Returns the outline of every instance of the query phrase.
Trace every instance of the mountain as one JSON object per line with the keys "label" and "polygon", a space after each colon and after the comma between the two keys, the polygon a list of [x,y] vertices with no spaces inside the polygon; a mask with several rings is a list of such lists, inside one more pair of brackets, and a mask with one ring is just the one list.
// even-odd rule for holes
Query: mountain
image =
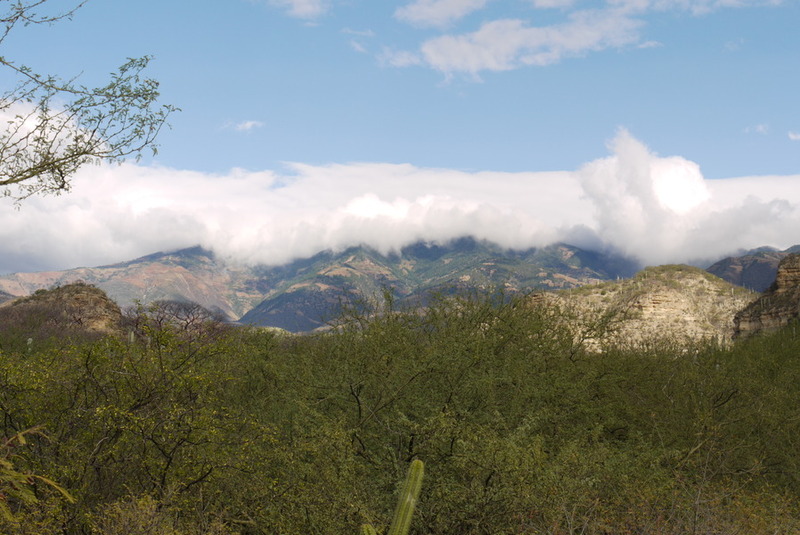
{"label": "mountain", "polygon": [[576,334],[587,340],[590,347],[600,348],[605,344],[638,346],[644,344],[667,342],[672,343],[703,339],[726,343],[732,340],[735,328],[734,315],[757,297],[755,292],[734,285],[699,268],[682,265],[666,265],[644,269],[631,278],[533,296],[534,301],[556,303],[564,312],[564,317],[578,330]]}
{"label": "mountain", "polygon": [[[507,293],[534,293],[524,302],[554,304],[565,326],[596,350],[608,344],[639,345],[662,341],[678,342],[705,339],[726,343],[733,338],[734,329],[783,321],[781,308],[779,320],[763,312],[767,303],[793,302],[795,316],[800,296],[790,295],[790,288],[800,294],[800,255],[786,256],[770,298],[753,308],[756,293],[725,281],[699,268],[680,265],[650,267],[633,274],[635,266],[621,259],[561,244],[525,251],[506,251],[491,244],[465,239],[445,245],[416,244],[390,256],[366,247],[355,247],[339,253],[325,252],[278,267],[243,267],[224,262],[201,248],[154,254],[125,263],[53,273],[17,274],[0,278],[0,288],[20,290],[56,280],[54,290],[35,289],[31,295],[0,305],[0,323],[9,324],[26,317],[41,318],[54,329],[72,329],[75,323],[100,332],[119,322],[120,312],[117,302],[194,301],[209,309],[226,310],[233,314],[251,304],[239,318],[242,323],[278,327],[294,332],[307,332],[323,326],[341,312],[342,306],[357,306],[390,291],[397,305],[423,306],[431,293],[500,289]],[[67,284],[63,281],[80,277],[97,284],[98,288],[82,283]],[[753,313],[736,314],[743,309],[760,311],[757,320]]]}
{"label": "mountain", "polygon": [[738,313],[734,319],[737,337],[746,337],[762,331],[771,331],[782,327],[800,316],[800,254],[788,254],[781,259],[774,282],[760,297]]}
{"label": "mountain", "polygon": [[635,265],[622,259],[590,252],[564,244],[518,252],[504,250],[494,245],[469,239],[461,239],[444,246],[419,243],[403,249],[399,254],[385,255],[366,247],[353,248],[336,255],[326,253],[319,255],[314,269],[310,269],[270,296],[242,317],[241,322],[280,327],[294,332],[311,330],[323,326],[338,314],[343,304],[352,304],[379,297],[385,288],[390,290],[399,303],[423,303],[432,292],[448,293],[462,289],[488,289],[500,288],[512,293],[542,289],[569,288],[633,274]]}
{"label": "mountain", "polygon": [[211,310],[218,311],[230,319],[236,319],[263,299],[265,294],[253,285],[253,269],[222,263],[212,253],[201,248],[196,247],[168,253],[157,253],[127,262],[93,268],[80,268],[62,271],[31,273],[18,273],[0,277],[0,290],[16,296],[28,295],[38,290],[56,287],[80,281],[96,286],[104,291],[123,308],[138,302],[145,304],[160,300],[186,300],[195,302]]}
{"label": "mountain", "polygon": [[745,252],[738,256],[725,258],[708,267],[707,271],[731,283],[760,292],[765,291],[775,279],[780,261],[789,254],[800,252],[800,244],[782,251],[769,247],[763,247]]}
{"label": "mountain", "polygon": [[123,307],[139,302],[145,304],[160,300],[193,301],[208,309],[224,314],[228,319],[259,325],[280,327],[295,332],[313,330],[337,314],[342,304],[368,300],[380,295],[384,288],[391,290],[398,299],[419,302],[431,291],[449,292],[459,288],[502,288],[510,292],[524,292],[540,289],[570,288],[633,275],[639,266],[624,258],[584,250],[570,245],[560,244],[520,251],[510,251],[486,242],[463,238],[444,245],[418,243],[404,248],[397,254],[384,254],[367,247],[354,247],[341,252],[328,251],[279,266],[245,266],[226,261],[199,247],[152,255],[112,265],[55,272],[19,273],[0,277],[0,291],[16,296],[28,295],[38,290],[80,281],[97,286]]}

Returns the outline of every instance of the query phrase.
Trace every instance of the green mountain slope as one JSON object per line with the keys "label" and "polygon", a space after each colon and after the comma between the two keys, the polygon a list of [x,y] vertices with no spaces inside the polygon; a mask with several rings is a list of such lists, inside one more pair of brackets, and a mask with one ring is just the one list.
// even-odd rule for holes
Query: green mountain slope
{"label": "green mountain slope", "polygon": [[403,249],[399,254],[384,255],[372,249],[363,247],[349,249],[337,255],[328,253],[319,255],[312,268],[299,271],[295,277],[285,279],[277,290],[241,318],[241,322],[283,328],[293,331],[307,331],[323,326],[340,312],[341,306],[379,297],[384,289],[389,289],[400,302],[420,303],[432,292],[449,292],[460,289],[490,290],[500,288],[508,292],[527,292],[544,289],[570,288],[631,275],[637,270],[635,265],[622,259],[585,251],[563,243],[525,251],[508,251],[492,244],[463,238],[445,246],[420,243]]}

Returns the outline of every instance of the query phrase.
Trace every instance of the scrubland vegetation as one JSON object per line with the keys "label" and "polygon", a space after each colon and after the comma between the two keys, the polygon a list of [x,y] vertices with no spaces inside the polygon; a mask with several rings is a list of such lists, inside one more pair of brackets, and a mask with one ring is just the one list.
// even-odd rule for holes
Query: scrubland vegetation
{"label": "scrubland vegetation", "polygon": [[691,347],[663,341],[642,347],[587,352],[556,308],[490,298],[445,298],[423,312],[393,310],[390,299],[376,313],[352,312],[326,333],[295,337],[257,329],[225,327],[206,317],[203,322],[165,321],[163,315],[142,309],[129,316],[124,335],[86,338],[35,330],[29,322],[5,322],[0,333],[0,415],[5,442],[0,443],[0,533],[137,535],[224,534],[356,534],[362,524],[388,527],[401,482],[414,458],[425,461],[425,478],[410,532],[421,534],[763,534],[800,532],[800,339],[793,326],[725,348],[699,343]]}

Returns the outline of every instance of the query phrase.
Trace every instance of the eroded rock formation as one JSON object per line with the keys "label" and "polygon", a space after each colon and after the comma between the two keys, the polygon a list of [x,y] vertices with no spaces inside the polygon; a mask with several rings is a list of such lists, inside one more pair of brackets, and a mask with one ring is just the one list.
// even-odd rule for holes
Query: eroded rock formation
{"label": "eroded rock formation", "polygon": [[736,337],[749,336],[758,332],[776,330],[786,325],[800,314],[800,254],[790,254],[780,261],[775,281],[758,299],[735,315],[734,320]]}

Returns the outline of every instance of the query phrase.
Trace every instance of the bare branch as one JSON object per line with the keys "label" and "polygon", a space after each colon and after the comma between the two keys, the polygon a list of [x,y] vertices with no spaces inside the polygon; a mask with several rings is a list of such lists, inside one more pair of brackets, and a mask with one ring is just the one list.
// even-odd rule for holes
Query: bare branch
{"label": "bare branch", "polygon": [[[152,58],[148,56],[128,60],[114,73],[106,86],[89,88],[77,83],[75,79],[63,80],[55,76],[37,74],[30,68],[0,57],[0,67],[11,71],[18,79],[18,84],[0,96],[0,121],[6,120],[5,130],[0,125],[0,195],[14,198],[17,202],[36,194],[57,194],[70,189],[70,179],[80,167],[90,162],[108,161],[118,162],[130,156],[139,158],[146,149],[156,152],[155,140],[175,107],[156,104],[159,95],[157,82],[144,76],[143,72]],[[54,14],[42,14],[41,10],[48,0],[19,0],[7,7],[6,13],[0,15],[0,25],[6,26],[0,35],[0,44],[15,26],[50,23],[69,17],[87,1],[81,1],[70,11]]]}

